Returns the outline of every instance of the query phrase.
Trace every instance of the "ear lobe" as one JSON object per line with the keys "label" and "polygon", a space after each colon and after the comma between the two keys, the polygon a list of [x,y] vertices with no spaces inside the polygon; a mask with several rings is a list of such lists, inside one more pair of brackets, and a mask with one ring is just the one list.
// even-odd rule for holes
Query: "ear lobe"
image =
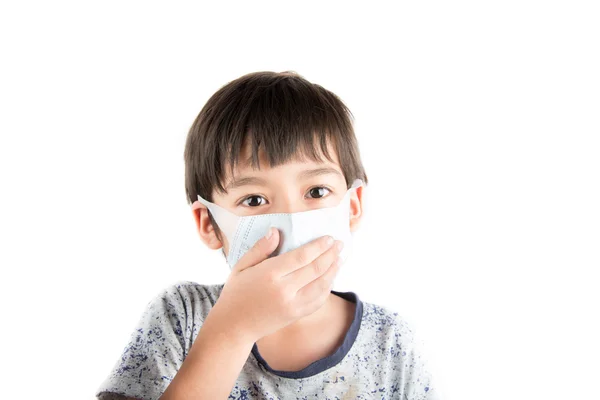
{"label": "ear lobe", "polygon": [[[223,248],[224,250],[224,246],[223,245],[217,237],[216,239],[216,234],[208,246],[210,249],[215,250]],[[224,251],[223,249],[223,253],[224,255]]]}
{"label": "ear lobe", "polygon": [[208,213],[208,209],[204,205],[197,201],[192,205],[192,211],[196,224],[199,235],[204,244],[211,249],[215,250],[223,247],[223,243],[218,238],[210,220]]}

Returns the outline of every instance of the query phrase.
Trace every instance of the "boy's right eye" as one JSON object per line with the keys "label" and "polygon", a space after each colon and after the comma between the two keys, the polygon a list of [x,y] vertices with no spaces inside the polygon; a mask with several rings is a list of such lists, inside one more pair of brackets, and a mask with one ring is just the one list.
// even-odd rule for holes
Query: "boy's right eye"
{"label": "boy's right eye", "polygon": [[[244,199],[240,204],[240,205],[244,204],[249,206],[250,207],[256,207],[262,205],[260,202],[261,201],[253,201],[251,200],[258,199],[265,199],[261,196],[255,195],[251,196],[249,196]],[[250,200],[250,204],[247,203],[248,200]]]}

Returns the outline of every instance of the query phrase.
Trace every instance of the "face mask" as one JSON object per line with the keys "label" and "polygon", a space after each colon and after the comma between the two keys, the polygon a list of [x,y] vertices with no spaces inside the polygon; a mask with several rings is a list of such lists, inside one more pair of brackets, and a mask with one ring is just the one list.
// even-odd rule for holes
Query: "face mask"
{"label": "face mask", "polygon": [[270,256],[276,256],[297,248],[322,236],[329,235],[344,242],[344,246],[340,254],[342,265],[346,260],[351,252],[353,235],[349,228],[350,202],[350,194],[352,190],[363,185],[362,180],[356,179],[337,206],[293,213],[276,213],[246,216],[239,216],[213,203],[207,201],[198,194],[198,201],[205,205],[211,213],[219,228],[226,235],[230,249],[226,258],[231,270],[250,248],[267,233],[270,227],[274,227],[279,230],[280,240],[278,247]]}

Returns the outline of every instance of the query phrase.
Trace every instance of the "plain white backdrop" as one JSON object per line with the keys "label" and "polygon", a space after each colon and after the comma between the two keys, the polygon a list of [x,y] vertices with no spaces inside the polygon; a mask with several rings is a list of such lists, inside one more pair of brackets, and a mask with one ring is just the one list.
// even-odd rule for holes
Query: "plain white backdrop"
{"label": "plain white backdrop", "polygon": [[446,399],[596,398],[599,373],[598,272],[600,265],[600,13],[594,1],[519,1],[493,2],[242,2],[236,3],[124,2],[3,2],[0,8],[0,203],[0,245],[3,363],[3,398],[49,398],[90,399],[118,359],[147,303],[162,289],[182,279],[206,284],[224,282],[229,271],[220,252],[206,249],[199,238],[185,198],[183,152],[188,128],[206,101],[221,86],[247,72],[292,70],[338,94],[354,113],[356,132],[368,178],[366,219],[357,237],[352,258],[340,273],[335,289],[356,291],[362,299],[394,309],[415,326],[437,383]]}

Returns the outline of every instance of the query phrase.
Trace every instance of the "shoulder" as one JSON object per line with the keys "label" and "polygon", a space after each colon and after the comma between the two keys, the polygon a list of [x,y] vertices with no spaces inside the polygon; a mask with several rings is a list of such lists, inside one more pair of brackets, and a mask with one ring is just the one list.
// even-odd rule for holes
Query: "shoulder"
{"label": "shoulder", "polygon": [[404,341],[413,341],[414,331],[412,324],[407,321],[403,316],[387,307],[367,302],[363,302],[363,313],[361,325],[365,331],[376,337],[387,337],[392,335],[397,339]]}
{"label": "shoulder", "polygon": [[201,284],[190,281],[179,281],[161,288],[147,304],[147,309],[154,312],[161,311],[167,311],[180,312],[187,316],[196,318],[204,319],[217,300],[222,290],[224,284]]}
{"label": "shoulder", "polygon": [[431,373],[428,366],[428,362],[424,354],[422,342],[415,335],[416,331],[414,325],[397,312],[383,306],[364,302],[363,319],[361,325],[361,347],[366,359],[374,370],[380,371],[385,370],[394,381],[398,390],[409,398],[422,399],[437,399],[438,393],[433,387]]}
{"label": "shoulder", "polygon": [[363,302],[363,314],[359,336],[359,345],[360,349],[363,353],[375,356],[382,362],[390,365],[406,364],[409,359],[415,355],[416,348],[418,344],[415,338],[415,330],[413,324],[398,313],[389,308],[371,303]]}
{"label": "shoulder", "polygon": [[[96,392],[97,398],[122,398],[125,396],[131,398],[158,398],[172,380],[183,363],[204,320],[217,300],[224,284],[204,285],[189,281],[180,281],[162,288],[152,297],[131,333],[127,344],[108,375]],[[121,397],[115,397],[118,393]]]}
{"label": "shoulder", "polygon": [[159,340],[163,341],[169,337],[173,343],[179,342],[178,350],[185,356],[189,350],[207,316],[217,301],[224,284],[205,285],[189,281],[179,281],[159,289],[147,304],[132,335],[132,340],[137,344],[141,337],[147,339],[149,343]]}
{"label": "shoulder", "polygon": [[224,284],[201,284],[191,281],[182,280],[168,285],[159,290],[157,297],[162,297],[175,299],[180,298],[182,302],[188,300],[193,301],[204,301],[215,302],[220,294]]}
{"label": "shoulder", "polygon": [[158,291],[157,297],[181,297],[182,299],[205,300],[212,300],[216,301],[224,285],[225,284],[201,284],[191,281],[182,280],[165,286]]}

